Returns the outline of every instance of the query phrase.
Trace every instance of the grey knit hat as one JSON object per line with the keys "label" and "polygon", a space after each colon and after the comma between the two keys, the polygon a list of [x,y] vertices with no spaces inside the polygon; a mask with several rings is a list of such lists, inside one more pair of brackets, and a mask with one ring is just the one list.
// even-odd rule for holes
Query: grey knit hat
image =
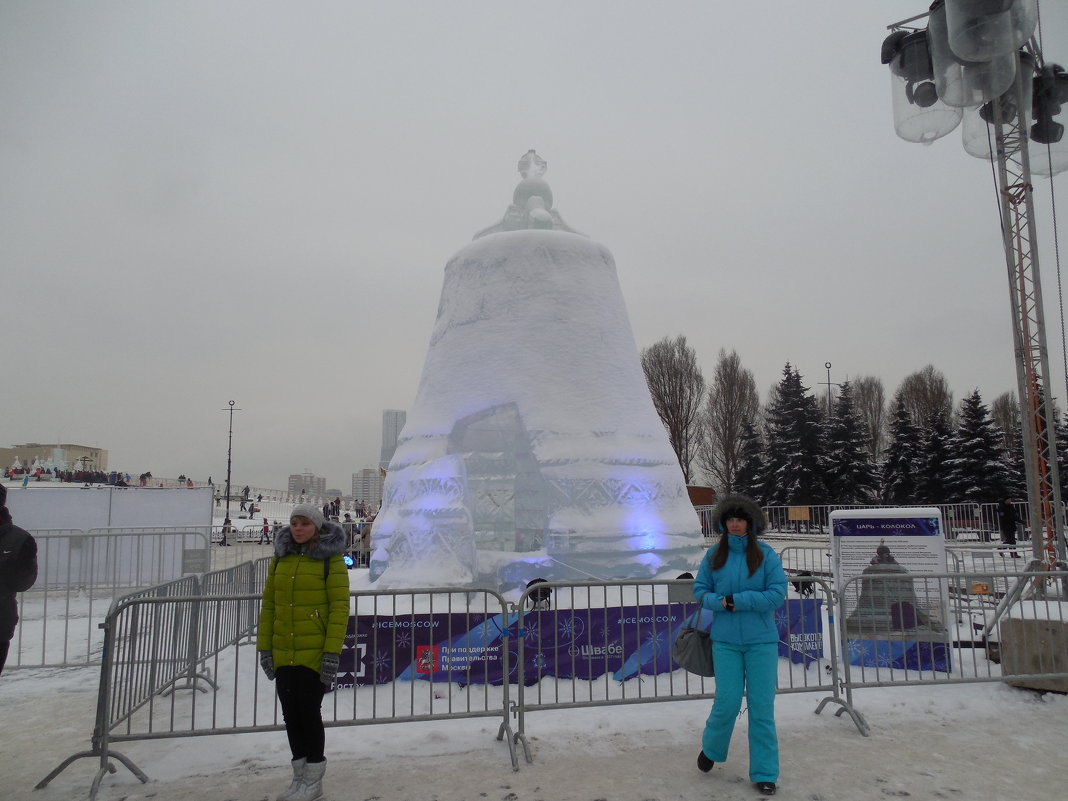
{"label": "grey knit hat", "polygon": [[311,504],[297,504],[293,509],[290,515],[290,520],[297,516],[306,518],[314,524],[317,530],[322,529],[325,520],[322,510]]}

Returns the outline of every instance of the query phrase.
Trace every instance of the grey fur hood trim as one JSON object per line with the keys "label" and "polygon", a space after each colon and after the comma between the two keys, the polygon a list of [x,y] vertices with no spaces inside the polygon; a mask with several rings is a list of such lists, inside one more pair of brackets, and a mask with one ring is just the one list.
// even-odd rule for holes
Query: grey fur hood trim
{"label": "grey fur hood trim", "polygon": [[[307,557],[324,561],[330,558],[344,553],[347,538],[341,525],[332,521],[326,521],[319,530],[319,544],[314,548],[306,552]],[[290,526],[285,526],[278,534],[275,539],[274,546],[275,556],[282,557],[292,554],[301,553],[301,547],[293,541]]]}
{"label": "grey fur hood trim", "polygon": [[731,494],[723,497],[718,501],[712,512],[713,526],[719,534],[726,530],[725,526],[724,515],[731,510],[740,509],[743,513],[747,514],[752,522],[752,530],[755,535],[760,536],[766,528],[766,519],[759,505],[747,496],[739,494]]}

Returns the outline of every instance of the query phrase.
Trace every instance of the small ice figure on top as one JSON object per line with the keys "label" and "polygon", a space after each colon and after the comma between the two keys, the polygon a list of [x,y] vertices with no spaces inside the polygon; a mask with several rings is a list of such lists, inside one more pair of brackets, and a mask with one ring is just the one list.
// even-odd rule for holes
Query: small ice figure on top
{"label": "small ice figure on top", "polygon": [[515,188],[512,202],[501,221],[476,233],[473,240],[498,232],[531,229],[559,230],[574,233],[580,233],[566,224],[553,206],[553,197],[551,189],[543,176],[547,169],[547,161],[539,156],[533,148],[520,158],[517,167],[522,179]]}

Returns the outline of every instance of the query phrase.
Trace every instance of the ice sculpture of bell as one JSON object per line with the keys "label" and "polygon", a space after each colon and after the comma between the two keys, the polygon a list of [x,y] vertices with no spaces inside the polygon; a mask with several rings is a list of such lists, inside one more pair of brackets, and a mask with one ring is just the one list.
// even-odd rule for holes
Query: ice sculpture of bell
{"label": "ice sculpture of bell", "polygon": [[610,251],[563,224],[544,176],[547,163],[531,150],[518,163],[522,178],[502,221],[482,231],[446,264],[441,299],[420,383],[386,478],[381,509],[373,528],[371,576],[380,586],[470,586],[516,589],[533,579],[580,580],[652,576],[664,570],[694,570],[703,552],[703,536],[676,458],[650,399]]}
{"label": "ice sculpture of bell", "polygon": [[957,127],[961,119],[961,110],[949,107],[938,98],[934,82],[926,31],[919,31],[886,40],[891,51],[884,52],[884,60],[889,59],[895,132],[901,138],[910,142],[928,144],[949,133]]}
{"label": "ice sculpture of bell", "polygon": [[919,630],[940,631],[945,629],[920,602],[916,596],[913,578],[909,576],[906,569],[895,560],[888,545],[880,544],[869,566],[861,574],[870,578],[860,580],[860,596],[853,611],[846,617],[846,632],[851,635],[879,638],[885,635]]}
{"label": "ice sculpture of bell", "polygon": [[984,61],[965,61],[956,56],[950,47],[946,17],[946,9],[944,3],[936,3],[932,8],[929,17],[927,31],[935,84],[939,98],[949,106],[962,108],[979,105],[1000,96],[1011,87],[1016,72],[1016,61],[1015,50],[1011,50]]}

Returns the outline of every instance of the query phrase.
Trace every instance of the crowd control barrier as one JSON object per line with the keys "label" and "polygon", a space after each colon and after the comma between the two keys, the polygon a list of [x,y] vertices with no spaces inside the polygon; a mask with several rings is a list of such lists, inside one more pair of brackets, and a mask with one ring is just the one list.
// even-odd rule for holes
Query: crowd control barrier
{"label": "crowd control barrier", "polygon": [[[496,740],[506,742],[512,768],[519,770],[518,745],[530,764],[529,732],[543,710],[714,698],[715,680],[688,674],[669,655],[676,633],[696,611],[690,580],[622,580],[601,582],[543,582],[527,588],[513,604],[492,590],[431,588],[356,592],[350,596],[350,621],[336,684],[324,701],[324,722],[330,727],[482,717],[500,719]],[[780,634],[778,694],[812,692],[821,695],[816,712],[833,703],[836,717],[848,714],[861,735],[870,734],[866,720],[854,706],[853,691],[864,687],[997,681],[1047,689],[1068,688],[1068,638],[1065,634],[1068,572],[1025,570],[1000,577],[1006,591],[982,591],[978,572],[865,574],[848,581],[835,592],[828,578],[793,574],[786,603],[775,615]],[[252,644],[260,593],[222,593],[223,587],[262,581],[263,562],[208,580],[195,595],[175,595],[191,586],[175,582],[117,600],[104,621],[105,644],[92,749],[70,756],[37,785],[42,787],[81,756],[100,760],[89,796],[93,799],[114,757],[144,781],[145,774],[113,746],[126,741],[283,730],[273,685],[262,676]]]}
{"label": "crowd control barrier", "polygon": [[86,666],[100,663],[104,635],[100,627],[113,601],[132,590],[151,588],[209,568],[207,532],[196,528],[178,528],[94,529],[88,532],[72,529],[40,530],[31,531],[38,545],[38,578],[31,589],[18,595],[18,622],[5,669]]}
{"label": "crowd control barrier", "polygon": [[1037,569],[998,574],[994,583],[981,573],[872,573],[852,578],[839,589],[839,638],[843,645],[843,673],[847,698],[851,705],[856,688],[1003,681],[1022,687],[1068,692],[1068,572]]}
{"label": "crowd control barrier", "polygon": [[[523,615],[515,632],[518,640],[517,735],[529,763],[532,759],[526,736],[526,714],[540,710],[714,698],[715,680],[681,671],[671,658],[671,647],[679,631],[699,609],[693,598],[693,580],[639,582],[623,580],[602,582],[540,583],[526,589],[517,604]],[[778,693],[827,692],[815,710],[818,714],[829,702],[839,705],[837,714],[848,713],[862,733],[867,734],[867,724],[840,693],[831,589],[826,580],[810,576],[794,579],[791,595],[775,615],[780,635]]]}
{"label": "crowd control barrier", "polygon": [[[254,648],[240,646],[253,641],[242,628],[243,614],[233,615],[230,610],[259,605],[260,594],[165,596],[145,592],[118,600],[107,616],[99,694],[91,749],[68,757],[36,786],[40,789],[79,758],[93,758],[100,762],[88,796],[94,800],[104,775],[116,771],[110,760],[117,759],[143,782],[147,775],[113,745],[124,741],[285,729],[273,686],[262,674]],[[336,684],[323,702],[324,722],[328,727],[378,723],[485,717],[501,719],[497,739],[506,742],[513,769],[519,767],[508,714],[511,706],[511,683],[495,677],[512,675],[510,644],[490,645],[488,641],[506,628],[509,615],[505,599],[493,591],[430,588],[419,590],[360,592],[350,598],[350,623]],[[492,653],[492,660],[474,658]]]}

